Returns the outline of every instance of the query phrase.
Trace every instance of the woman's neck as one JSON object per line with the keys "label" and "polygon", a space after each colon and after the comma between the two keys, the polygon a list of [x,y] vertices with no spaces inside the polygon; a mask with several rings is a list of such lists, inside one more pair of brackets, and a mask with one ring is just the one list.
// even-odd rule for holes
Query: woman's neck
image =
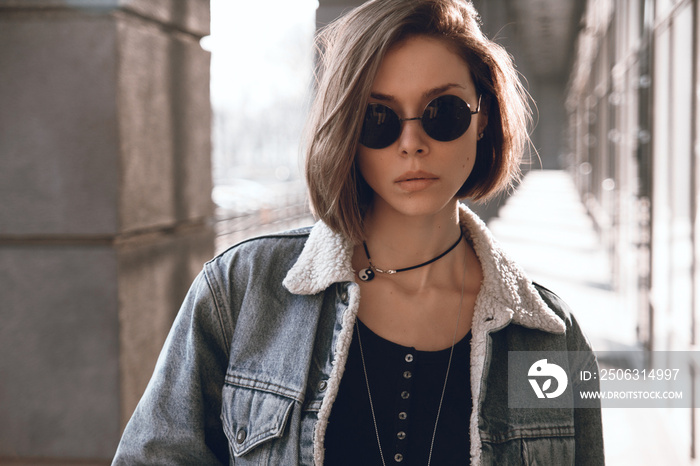
{"label": "woman's neck", "polygon": [[365,222],[366,243],[371,255],[372,261],[376,266],[394,269],[408,267],[427,261],[443,252],[456,241],[460,233],[458,207],[456,201],[435,214],[420,216],[407,216],[390,209],[381,209],[373,208],[366,214]]}
{"label": "woman's neck", "polygon": [[[370,281],[365,281],[358,275],[362,296],[358,316],[368,327],[386,339],[404,345],[432,351],[450,347],[458,321],[458,337],[462,338],[471,327],[474,305],[482,280],[481,268],[476,255],[467,241],[461,240],[454,249],[438,260],[421,267],[395,274],[377,273]],[[366,240],[374,268],[401,269],[418,265],[440,255],[453,245],[460,236],[459,212],[456,202],[433,216],[404,216],[392,214],[389,210],[375,209],[366,216]],[[353,268],[358,272],[369,265],[362,244],[356,246],[353,255]],[[458,312],[463,312],[463,318],[457,320]]]}

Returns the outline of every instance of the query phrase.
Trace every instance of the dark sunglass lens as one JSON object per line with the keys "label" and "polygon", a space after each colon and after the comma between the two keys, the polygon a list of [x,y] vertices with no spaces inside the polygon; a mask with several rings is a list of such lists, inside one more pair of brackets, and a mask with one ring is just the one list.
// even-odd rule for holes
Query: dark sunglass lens
{"label": "dark sunglass lens", "polygon": [[397,140],[401,131],[401,122],[395,112],[387,106],[381,104],[371,103],[367,107],[360,138],[360,143],[368,148],[377,149],[381,149],[387,147]]}
{"label": "dark sunglass lens", "polygon": [[463,135],[467,130],[471,121],[471,113],[468,104],[458,97],[451,95],[445,95],[437,98],[430,102],[423,113],[422,120],[423,128],[430,137],[439,141],[451,141],[456,139]]}

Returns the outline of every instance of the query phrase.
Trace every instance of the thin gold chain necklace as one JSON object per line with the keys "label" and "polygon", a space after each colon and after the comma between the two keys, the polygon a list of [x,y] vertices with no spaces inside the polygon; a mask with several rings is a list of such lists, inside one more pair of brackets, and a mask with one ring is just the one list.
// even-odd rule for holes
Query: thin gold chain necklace
{"label": "thin gold chain necklace", "polygon": [[[443,385],[431,440],[427,466],[430,466],[433,452],[433,447],[447,384],[458,330],[461,317],[465,283],[467,260],[467,251],[465,251],[463,274],[460,300],[459,304],[458,315],[453,337],[445,378]],[[381,459],[383,466],[386,466],[380,438],[377,423],[367,371],[359,327],[356,320],[355,325],[357,333],[361,359],[367,390],[375,433]]]}

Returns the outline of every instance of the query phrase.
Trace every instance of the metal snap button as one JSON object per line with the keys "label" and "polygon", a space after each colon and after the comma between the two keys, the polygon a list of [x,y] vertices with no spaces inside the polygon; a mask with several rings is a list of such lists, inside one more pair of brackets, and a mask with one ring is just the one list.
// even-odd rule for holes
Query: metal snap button
{"label": "metal snap button", "polygon": [[405,359],[406,362],[412,362],[414,358],[412,354],[406,354]]}
{"label": "metal snap button", "polygon": [[244,443],[247,437],[247,433],[245,429],[239,429],[236,435],[236,441],[239,445],[240,444]]}
{"label": "metal snap button", "polygon": [[395,462],[399,463],[403,461],[403,455],[397,453],[394,457]]}
{"label": "metal snap button", "polygon": [[409,398],[410,397],[410,393],[407,391],[403,391],[401,394],[401,398],[404,399],[404,400]]}
{"label": "metal snap button", "polygon": [[410,371],[406,371],[403,373],[403,377],[406,379],[410,379],[412,377],[412,373]]}
{"label": "metal snap button", "polygon": [[406,438],[406,433],[402,431],[401,431],[397,433],[397,438],[400,440],[402,440]]}
{"label": "metal snap button", "polygon": [[318,390],[321,392],[323,392],[327,389],[328,385],[327,381],[326,380],[322,380],[324,381],[319,382],[318,386]]}
{"label": "metal snap button", "polygon": [[402,420],[406,420],[407,418],[407,413],[405,412],[400,412],[398,416],[399,419]]}
{"label": "metal snap button", "polygon": [[347,291],[343,291],[340,296],[340,298],[343,303],[347,303],[349,298],[348,292]]}

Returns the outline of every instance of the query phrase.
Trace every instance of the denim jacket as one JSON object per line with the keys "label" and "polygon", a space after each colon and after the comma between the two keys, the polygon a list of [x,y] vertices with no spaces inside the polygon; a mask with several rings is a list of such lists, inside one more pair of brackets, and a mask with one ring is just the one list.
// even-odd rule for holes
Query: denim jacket
{"label": "denim jacket", "polygon": [[[152,379],[125,430],[113,464],[148,464],[323,465],[324,435],[346,362],[361,294],[351,266],[352,244],[321,222],[309,228],[244,241],[206,264],[188,293],[160,355]],[[460,222],[481,263],[484,279],[474,307],[471,349],[471,395],[473,406],[470,422],[471,465],[603,465],[603,445],[600,409],[583,408],[557,409],[508,409],[507,372],[508,351],[529,350],[590,351],[590,346],[565,304],[551,292],[532,283],[518,266],[509,260],[478,217],[461,205]]]}

